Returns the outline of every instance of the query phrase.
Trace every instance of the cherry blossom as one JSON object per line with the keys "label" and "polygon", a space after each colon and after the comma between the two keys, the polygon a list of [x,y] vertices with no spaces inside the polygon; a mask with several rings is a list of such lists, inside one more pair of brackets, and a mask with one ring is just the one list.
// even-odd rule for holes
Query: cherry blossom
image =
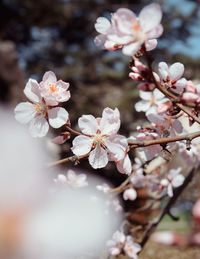
{"label": "cherry blossom", "polygon": [[86,182],[87,176],[84,174],[75,174],[77,173],[73,170],[69,169],[66,176],[62,174],[59,174],[56,179],[53,180],[56,182],[56,183],[68,185],[74,187],[83,187],[88,185],[87,180]]}
{"label": "cherry blossom", "polygon": [[165,62],[161,62],[158,64],[158,68],[160,77],[160,81],[162,85],[166,88],[171,88],[169,89],[176,93],[182,93],[187,83],[187,81],[185,78],[181,78],[184,72],[184,66],[182,63],[178,62],[177,62],[173,64],[169,67],[168,66]]}
{"label": "cherry blossom", "polygon": [[41,93],[40,86],[37,81],[33,79],[29,79],[29,80],[25,87],[24,92],[26,96],[31,102],[23,102],[18,104],[15,109],[15,117],[17,121],[23,124],[29,124],[29,131],[33,137],[42,137],[46,135],[49,129],[49,124],[54,128],[59,128],[64,125],[67,121],[69,117],[68,112],[64,108],[58,107],[52,107],[46,104],[45,100],[42,97]]}
{"label": "cherry blossom", "polygon": [[111,255],[116,256],[120,254],[123,250],[130,258],[136,259],[138,258],[137,255],[141,250],[141,246],[133,241],[133,239],[130,235],[126,236],[121,232],[120,231],[116,231],[113,235],[111,240],[108,241],[107,244],[110,248],[109,251]]}
{"label": "cherry blossom", "polygon": [[180,173],[182,169],[181,168],[180,166],[179,168],[175,169],[171,169],[168,174],[167,178],[163,179],[162,179],[160,183],[162,187],[167,188],[167,193],[169,197],[172,197],[173,195],[173,188],[175,188],[181,186],[183,184],[185,177],[181,174]]}
{"label": "cherry blossom", "polygon": [[95,39],[96,45],[104,45],[105,49],[112,50],[122,49],[123,54],[130,56],[133,56],[140,49],[142,44],[145,43],[146,49],[150,51],[156,47],[157,43],[156,39],[162,34],[163,28],[161,24],[162,12],[159,4],[150,4],[142,9],[138,17],[136,17],[135,13],[130,10],[126,8],[120,8],[112,15],[111,22],[104,17],[99,17],[96,22],[95,28],[99,34]]}
{"label": "cherry blossom", "polygon": [[120,115],[118,109],[116,108],[113,110],[109,108],[105,108],[102,115],[102,118],[96,118],[91,115],[83,115],[80,119],[79,117],[78,123],[79,127],[84,135],[79,135],[73,140],[73,144],[72,151],[75,155],[79,156],[88,154],[90,151],[89,158],[89,162],[93,168],[98,169],[96,168],[101,168],[106,166],[109,160],[108,154],[110,154],[115,161],[119,161],[124,158],[125,154],[125,150],[127,146],[127,139],[123,136],[117,135],[120,125]]}
{"label": "cherry blossom", "polygon": [[[142,148],[138,148],[138,151],[141,157],[146,161],[147,161],[151,160],[154,156],[158,154],[162,151],[162,147],[158,144],[154,145],[153,145]],[[158,134],[154,132],[142,132],[144,133],[139,133],[136,138],[132,137],[128,139],[132,140],[134,139],[134,140],[147,141],[156,139],[160,138],[159,134]]]}
{"label": "cherry blossom", "polygon": [[44,99],[46,104],[52,106],[58,105],[61,102],[65,102],[69,100],[70,96],[70,92],[66,90],[69,88],[69,83],[67,83],[61,80],[57,81],[57,79],[55,75],[52,71],[49,71],[44,74],[41,84],[40,82],[40,89],[41,95]]}
{"label": "cherry blossom", "polygon": [[142,100],[138,102],[135,104],[135,108],[137,112],[141,112],[142,111],[146,113],[146,115],[150,114],[151,113],[156,113],[156,110],[159,105],[164,102],[169,100],[168,99],[163,97],[165,96],[157,89],[155,89],[155,90],[151,92],[152,91],[144,91],[140,90],[139,93],[139,95]]}
{"label": "cherry blossom", "polygon": [[138,257],[137,255],[141,250],[141,246],[137,243],[133,242],[133,240],[132,236],[127,236],[126,238],[126,242],[124,248],[124,250],[129,257],[135,259],[139,258]]}
{"label": "cherry blossom", "polygon": [[126,240],[126,236],[121,232],[119,231],[117,231],[113,234],[112,239],[113,240],[109,240],[106,245],[110,247],[109,251],[111,255],[116,256],[120,254],[124,246]]}
{"label": "cherry blossom", "polygon": [[183,127],[181,123],[178,119],[168,116],[164,114],[163,115],[153,114],[148,114],[147,118],[155,127],[158,133],[159,134],[161,135],[167,131],[169,136],[173,137],[178,133],[182,133],[183,129]]}

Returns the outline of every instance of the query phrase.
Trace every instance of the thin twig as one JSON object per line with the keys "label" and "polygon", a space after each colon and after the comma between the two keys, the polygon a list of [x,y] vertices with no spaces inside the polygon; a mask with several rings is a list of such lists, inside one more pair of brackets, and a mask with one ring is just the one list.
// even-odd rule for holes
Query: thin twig
{"label": "thin twig", "polygon": [[130,148],[144,147],[159,144],[164,144],[174,142],[185,140],[191,141],[195,138],[199,137],[200,135],[200,131],[197,132],[188,134],[187,134],[179,136],[168,138],[163,138],[147,141],[128,141],[128,143],[130,146]]}
{"label": "thin twig", "polygon": [[62,164],[68,162],[72,162],[76,164],[78,161],[84,158],[87,158],[89,155],[89,153],[81,156],[76,156],[76,155],[62,159],[55,162],[50,163],[48,166],[49,167],[50,167]]}

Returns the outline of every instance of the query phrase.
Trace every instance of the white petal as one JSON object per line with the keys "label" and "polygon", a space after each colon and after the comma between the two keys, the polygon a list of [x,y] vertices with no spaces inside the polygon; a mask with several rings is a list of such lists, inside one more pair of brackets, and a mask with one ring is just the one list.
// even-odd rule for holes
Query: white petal
{"label": "white petal", "polygon": [[35,105],[31,104],[33,103],[25,102],[21,102],[23,103],[19,103],[16,107],[14,111],[15,113],[15,119],[19,122],[23,124],[25,124],[29,122],[35,117],[36,113]]}
{"label": "white petal", "polygon": [[172,186],[176,188],[177,187],[181,186],[183,183],[185,179],[185,177],[183,175],[179,174],[172,180]]}
{"label": "white petal", "polygon": [[145,115],[148,116],[150,114],[157,114],[157,106],[156,105],[152,105],[146,112]]}
{"label": "white petal", "polygon": [[133,37],[128,35],[123,36],[115,34],[110,34],[106,36],[108,37],[106,38],[110,39],[108,40],[115,43],[116,44],[122,45],[127,44],[133,40]]}
{"label": "white petal", "polygon": [[120,161],[116,163],[118,171],[123,174],[131,175],[130,174],[132,170],[132,167],[130,159],[128,155],[129,154],[125,155],[124,159],[123,159]]}
{"label": "white petal", "polygon": [[153,39],[157,38],[161,36],[163,32],[163,26],[160,24],[156,26],[151,30],[147,33],[148,40],[149,39]]}
{"label": "white petal", "polygon": [[163,80],[167,80],[166,79],[169,73],[168,65],[164,62],[160,62],[158,65],[158,69],[161,77]]}
{"label": "white petal", "polygon": [[128,145],[127,140],[124,136],[119,135],[115,135],[117,136],[111,137],[109,138],[104,141],[104,143],[108,149],[108,150],[114,157],[117,161],[118,161],[124,158],[125,156],[125,152]]}
{"label": "white petal", "polygon": [[94,150],[90,152],[89,158],[89,162],[91,166],[95,169],[102,168],[106,166],[108,162],[108,158],[107,151],[99,146],[98,144]]}
{"label": "white petal", "polygon": [[64,108],[58,107],[54,108],[53,108],[49,110],[48,111],[48,116],[49,124],[54,128],[58,128],[64,125],[67,121],[69,117],[69,115],[67,111]]}
{"label": "white petal", "polygon": [[78,123],[79,127],[84,134],[89,135],[95,135],[98,129],[98,125],[97,121],[95,117],[91,115],[83,115],[78,119]]}
{"label": "white petal", "polygon": [[99,35],[95,37],[94,42],[97,46],[100,46],[104,44],[106,40],[107,37],[104,35]]}
{"label": "white petal", "polygon": [[55,81],[56,83],[57,79],[54,73],[55,72],[50,71],[46,72],[43,76],[42,81],[45,82],[46,81],[51,82]]}
{"label": "white petal", "polygon": [[152,99],[152,92],[150,91],[144,91],[140,90],[139,93],[140,98],[144,100],[149,101]]}
{"label": "white petal", "polygon": [[170,79],[173,80],[178,80],[183,75],[184,71],[184,65],[181,63],[178,62],[174,63],[174,64],[170,66],[169,71]]}
{"label": "white petal", "polygon": [[133,56],[140,48],[142,43],[140,42],[134,42],[136,43],[132,43],[127,45],[122,48],[122,52],[124,55]]}
{"label": "white petal", "polygon": [[165,97],[165,96],[162,92],[157,89],[156,88],[153,92],[153,96],[154,95],[156,100],[159,100]]}
{"label": "white petal", "polygon": [[155,49],[158,43],[156,39],[149,39],[151,40],[146,40],[145,42],[145,46],[147,51],[151,51],[151,50]]}
{"label": "white petal", "polygon": [[33,102],[39,103],[42,97],[41,96],[40,90],[39,89],[39,85],[37,81],[33,79],[29,79],[29,80],[26,85],[24,90],[24,94],[25,94],[27,98]]}
{"label": "white petal", "polygon": [[32,136],[35,137],[44,137],[47,133],[49,129],[49,125],[46,119],[41,115],[36,117],[32,120],[31,121],[29,126],[29,130]]}
{"label": "white petal", "polygon": [[74,154],[78,156],[84,155],[88,153],[90,152],[88,151],[90,151],[92,147],[93,141],[92,139],[86,136],[82,135],[78,136],[73,140],[72,145],[73,145],[71,149]]}
{"label": "white petal", "polygon": [[98,18],[97,18],[96,22],[94,26],[95,26],[96,31],[102,34],[106,34],[109,29],[111,26],[111,24],[109,20],[104,17],[100,17]]}
{"label": "white petal", "polygon": [[140,111],[146,112],[150,107],[150,102],[143,100],[138,102],[135,104],[135,110],[138,112],[142,112]]}
{"label": "white petal", "polygon": [[139,18],[141,26],[144,32],[148,32],[149,31],[155,27],[160,23],[162,16],[162,12],[159,4],[156,4],[154,3],[144,7],[141,11],[139,15]]}
{"label": "white petal", "polygon": [[120,114],[118,109],[116,107],[114,110],[108,107],[104,109],[102,115],[102,119],[100,121],[100,126],[101,134],[103,135],[107,135],[116,134],[118,131],[120,127],[121,122],[120,119]]}

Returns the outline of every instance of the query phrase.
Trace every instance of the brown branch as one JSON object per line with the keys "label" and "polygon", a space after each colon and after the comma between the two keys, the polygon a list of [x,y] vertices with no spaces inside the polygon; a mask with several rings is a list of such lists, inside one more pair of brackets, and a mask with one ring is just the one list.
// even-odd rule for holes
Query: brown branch
{"label": "brown branch", "polygon": [[76,164],[77,164],[79,160],[86,158],[89,156],[89,153],[81,156],[76,156],[76,155],[62,159],[55,162],[50,163],[48,166],[49,167],[50,167],[62,164],[68,162],[72,162]]}
{"label": "brown branch", "polygon": [[145,232],[144,236],[142,239],[141,244],[142,248],[148,240],[150,236],[155,229],[158,225],[164,216],[169,213],[169,211],[172,206],[176,201],[179,197],[183,191],[188,185],[191,181],[194,175],[195,169],[193,168],[189,173],[185,179],[184,183],[179,187],[174,190],[174,194],[172,198],[169,199],[165,207],[161,212],[159,216],[157,217],[156,221],[155,221],[150,224]]}
{"label": "brown branch", "polygon": [[195,138],[199,137],[200,135],[200,131],[197,132],[188,134],[187,134],[180,136],[173,137],[169,138],[164,138],[158,139],[147,141],[129,141],[128,143],[130,146],[130,148],[144,147],[152,145],[161,144],[165,144],[173,142],[181,141],[182,140],[191,141]]}
{"label": "brown branch", "polygon": [[75,135],[85,135],[81,133],[72,129],[72,128],[66,125],[65,126],[66,130]]}
{"label": "brown branch", "polygon": [[[156,87],[157,88],[167,97],[173,101],[174,101],[178,98],[177,97],[166,89],[162,87],[160,83],[156,80],[154,74],[153,75],[152,63],[147,52],[144,43],[143,45],[144,55],[146,59],[148,66],[149,69],[154,83]],[[193,118],[193,120],[200,124],[200,119],[196,116],[188,109],[182,104],[177,102],[176,101],[176,106],[180,108],[183,111],[189,116]],[[190,103],[190,107],[196,108],[195,107],[195,105],[191,103]],[[187,104],[188,105],[189,107],[189,104]]]}
{"label": "brown branch", "polygon": [[[130,145],[130,149],[133,148],[144,147],[152,145],[160,144],[164,144],[168,143],[175,142],[183,140],[189,141],[189,142],[196,138],[200,136],[200,132],[194,132],[196,133],[185,134],[187,135],[178,136],[170,138],[163,138],[154,140],[146,141],[129,141],[128,144]],[[88,154],[80,156],[76,156],[76,155],[59,160],[55,162],[49,164],[49,167],[61,164],[68,162],[75,162],[75,163],[80,160],[89,156],[90,152]],[[121,186],[125,186],[133,174],[131,174],[125,181],[125,185],[123,182]],[[115,191],[119,190],[117,189],[121,190],[121,188],[119,185]]]}

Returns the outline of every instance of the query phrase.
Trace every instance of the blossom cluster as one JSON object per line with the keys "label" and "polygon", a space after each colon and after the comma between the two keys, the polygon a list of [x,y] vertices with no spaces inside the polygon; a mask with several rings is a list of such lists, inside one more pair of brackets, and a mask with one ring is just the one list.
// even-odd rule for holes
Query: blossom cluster
{"label": "blossom cluster", "polygon": [[[23,124],[29,124],[29,131],[33,137],[44,137],[47,133],[50,126],[57,129],[65,125],[64,131],[52,141],[57,144],[62,144],[71,137],[71,133],[76,135],[72,142],[71,150],[73,154],[69,161],[77,161],[83,158],[88,158],[90,166],[95,169],[104,168],[109,162],[114,162],[119,172],[128,176],[120,191],[124,200],[135,202],[139,197],[139,190],[143,188],[162,197],[172,197],[176,188],[180,187],[185,182],[185,176],[181,173],[182,167],[167,169],[163,175],[160,164],[152,174],[146,174],[146,165],[165,151],[169,152],[170,144],[166,140],[176,141],[176,137],[189,133],[179,118],[186,117],[191,126],[194,122],[200,107],[200,88],[198,84],[184,78],[184,65],[179,62],[169,65],[165,62],[160,62],[155,72],[149,64],[148,56],[146,59],[148,66],[142,63],[138,56],[154,49],[157,44],[157,39],[164,32],[161,24],[162,12],[159,4],[150,4],[142,9],[138,16],[128,8],[121,8],[111,15],[111,21],[104,17],[99,17],[94,25],[99,34],[95,39],[96,45],[104,45],[105,49],[112,51],[119,50],[124,54],[132,57],[129,76],[133,80],[139,82],[138,88],[140,100],[135,105],[135,111],[145,113],[149,126],[138,126],[135,136],[126,137],[119,134],[121,122],[119,109],[106,107],[103,111],[101,117],[96,118],[92,115],[82,115],[78,120],[79,132],[72,129],[70,125],[69,113],[60,105],[70,99],[69,83],[57,79],[54,73],[50,71],[45,73],[40,83],[30,78],[23,91],[29,101],[18,104],[15,109],[15,119]],[[114,256],[124,253],[130,257],[136,259],[142,247],[133,241],[133,237],[117,231],[108,243],[110,254]],[[59,174],[54,180],[58,186],[85,187],[88,183],[85,174],[78,175],[72,170],[68,170],[67,175]],[[178,145],[179,153],[191,163],[196,165],[200,160],[199,152],[200,148],[199,138],[193,139],[188,151],[182,141]],[[100,185],[96,188],[107,194],[113,190],[107,185]],[[137,154],[133,163],[132,163],[128,152],[133,148],[137,148]],[[121,206],[117,201],[116,208],[121,211]],[[189,111],[180,107],[188,107]]]}

